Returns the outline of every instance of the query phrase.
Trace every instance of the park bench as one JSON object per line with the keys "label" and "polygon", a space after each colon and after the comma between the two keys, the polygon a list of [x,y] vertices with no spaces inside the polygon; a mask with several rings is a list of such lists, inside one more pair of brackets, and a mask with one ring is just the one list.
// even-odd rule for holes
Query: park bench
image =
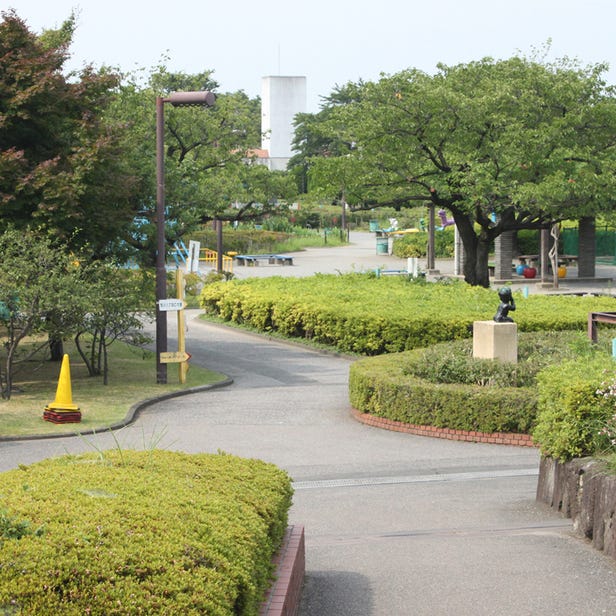
{"label": "park bench", "polygon": [[601,323],[616,324],[616,312],[591,312],[588,316],[588,324],[587,329],[588,337],[593,343],[597,343],[597,323]]}
{"label": "park bench", "polygon": [[257,266],[261,262],[267,262],[268,264],[283,265],[293,265],[293,257],[285,255],[273,254],[267,254],[247,255],[239,254],[234,257],[238,266]]}
{"label": "park bench", "polygon": [[382,275],[407,275],[409,274],[408,270],[404,269],[383,269],[377,268],[375,271],[376,276],[378,277]]}
{"label": "park bench", "polygon": [[[578,261],[578,255],[562,255],[558,254],[558,261],[559,265],[570,265]],[[520,264],[525,265],[525,264],[538,263],[540,255],[519,255],[518,257]]]}

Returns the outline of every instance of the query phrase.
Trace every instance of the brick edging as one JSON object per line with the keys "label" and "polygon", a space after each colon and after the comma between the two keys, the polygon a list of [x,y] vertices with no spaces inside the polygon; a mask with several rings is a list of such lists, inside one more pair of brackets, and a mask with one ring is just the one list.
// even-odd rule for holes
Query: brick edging
{"label": "brick edging", "polygon": [[285,534],[281,548],[275,556],[272,562],[276,565],[275,580],[267,593],[259,611],[259,616],[294,616],[298,613],[305,572],[305,550],[304,527],[299,525],[289,526]]}
{"label": "brick edging", "polygon": [[536,447],[530,434],[518,433],[504,433],[500,432],[490,433],[443,428],[432,426],[425,426],[412,424],[377,416],[367,413],[363,413],[355,409],[351,409],[352,415],[356,420],[369,426],[421,436],[426,436],[451,440],[530,447]]}

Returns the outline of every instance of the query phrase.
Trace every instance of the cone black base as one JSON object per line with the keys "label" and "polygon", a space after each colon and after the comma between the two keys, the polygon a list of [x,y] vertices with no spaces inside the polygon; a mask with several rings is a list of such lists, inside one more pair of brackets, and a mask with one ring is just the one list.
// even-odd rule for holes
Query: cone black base
{"label": "cone black base", "polygon": [[81,411],[76,411],[60,412],[47,409],[46,408],[43,414],[43,419],[50,422],[57,424],[70,423],[76,423],[81,422]]}

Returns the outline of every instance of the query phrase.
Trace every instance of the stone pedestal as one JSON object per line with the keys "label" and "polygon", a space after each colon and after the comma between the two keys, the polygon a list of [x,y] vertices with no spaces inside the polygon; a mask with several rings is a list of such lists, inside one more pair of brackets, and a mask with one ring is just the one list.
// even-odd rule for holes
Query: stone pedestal
{"label": "stone pedestal", "polygon": [[517,339],[517,323],[498,323],[494,321],[475,321],[473,325],[473,357],[483,359],[496,359],[505,362],[517,363],[518,348]]}

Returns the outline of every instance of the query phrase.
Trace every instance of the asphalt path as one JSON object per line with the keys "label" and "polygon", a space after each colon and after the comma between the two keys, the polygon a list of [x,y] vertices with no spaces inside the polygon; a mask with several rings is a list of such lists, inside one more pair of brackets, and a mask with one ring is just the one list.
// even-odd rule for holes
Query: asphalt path
{"label": "asphalt path", "polygon": [[[143,411],[134,423],[114,434],[0,443],[0,471],[56,455],[119,446],[141,448],[156,446],[190,452],[225,452],[267,460],[289,471],[296,491],[289,521],[305,526],[307,558],[306,581],[299,616],[512,615],[595,615],[616,613],[616,563],[573,534],[570,521],[535,501],[539,456],[535,449],[448,441],[386,431],[361,425],[351,417],[347,391],[349,359],[203,322],[196,312],[188,312],[187,347],[195,363],[231,376],[233,385],[157,403]],[[174,339],[174,319],[170,319],[170,340]]]}

